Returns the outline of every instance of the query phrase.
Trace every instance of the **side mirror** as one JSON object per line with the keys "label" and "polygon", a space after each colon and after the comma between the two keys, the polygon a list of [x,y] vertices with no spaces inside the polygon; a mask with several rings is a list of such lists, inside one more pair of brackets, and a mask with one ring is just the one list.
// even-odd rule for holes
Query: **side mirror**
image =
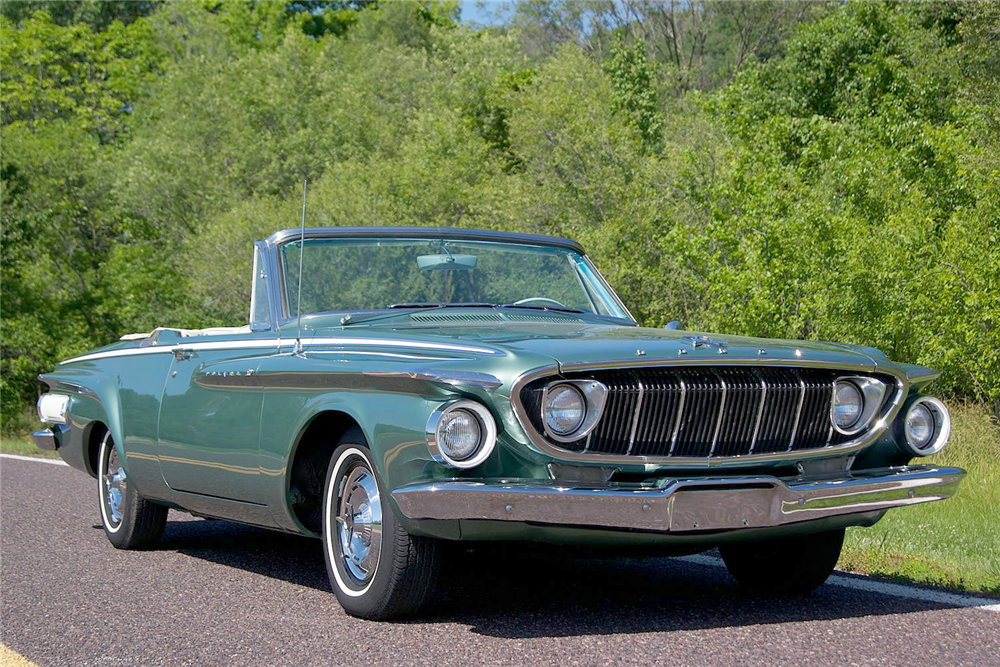
{"label": "side mirror", "polygon": [[675,330],[680,328],[680,322],[674,319],[664,326],[664,329],[671,330]]}

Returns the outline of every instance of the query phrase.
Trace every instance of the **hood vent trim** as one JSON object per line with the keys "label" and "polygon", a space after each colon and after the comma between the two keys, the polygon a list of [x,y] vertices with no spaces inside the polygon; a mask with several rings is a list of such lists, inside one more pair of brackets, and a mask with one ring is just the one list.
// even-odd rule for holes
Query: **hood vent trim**
{"label": "hood vent trim", "polygon": [[583,323],[580,318],[558,314],[538,313],[516,313],[484,312],[468,313],[431,312],[427,313],[414,313],[410,315],[411,321],[419,323],[434,324],[467,323],[502,322],[554,323],[558,324],[569,323]]}

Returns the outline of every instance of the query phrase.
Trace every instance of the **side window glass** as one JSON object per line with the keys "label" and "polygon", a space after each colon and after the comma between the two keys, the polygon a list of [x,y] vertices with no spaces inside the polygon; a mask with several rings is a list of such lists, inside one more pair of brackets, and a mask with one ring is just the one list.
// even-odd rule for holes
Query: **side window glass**
{"label": "side window glass", "polygon": [[270,328],[270,321],[266,271],[260,248],[254,247],[252,282],[250,316],[249,322],[252,330],[265,330]]}

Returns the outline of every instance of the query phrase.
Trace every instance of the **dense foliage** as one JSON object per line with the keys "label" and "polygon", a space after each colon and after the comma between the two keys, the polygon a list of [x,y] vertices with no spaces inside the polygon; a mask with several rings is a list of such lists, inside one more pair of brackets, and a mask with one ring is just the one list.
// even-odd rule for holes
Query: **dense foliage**
{"label": "dense foliage", "polygon": [[4,430],[22,429],[24,406],[34,400],[34,375],[73,353],[160,325],[238,325],[246,320],[252,240],[296,224],[302,179],[310,181],[310,225],[452,225],[561,234],[581,240],[632,310],[649,326],[679,318],[687,328],[766,336],[840,340],[879,347],[893,357],[942,369],[940,391],[1000,405],[1000,4],[767,3],[523,2],[504,26],[476,30],[458,22],[457,4],[444,2],[157,2],[120,4],[90,0],[84,3],[4,2],[2,21],[2,384]]}

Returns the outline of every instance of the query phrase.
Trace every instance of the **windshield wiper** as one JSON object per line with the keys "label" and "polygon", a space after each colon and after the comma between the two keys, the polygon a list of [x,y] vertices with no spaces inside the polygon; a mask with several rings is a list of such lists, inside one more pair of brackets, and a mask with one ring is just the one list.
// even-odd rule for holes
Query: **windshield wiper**
{"label": "windshield wiper", "polygon": [[[387,305],[384,309],[399,310],[424,310],[454,308],[503,308],[528,309],[579,314],[590,314],[583,310],[565,307],[517,304],[513,303],[503,304],[484,302],[401,302]],[[355,324],[390,318],[395,314],[382,312],[346,314],[341,320],[341,326],[348,326]]]}
{"label": "windshield wiper", "polygon": [[587,314],[587,311],[579,309],[567,307],[548,306],[538,305],[532,305],[509,303],[507,304],[496,304],[495,307],[506,308],[530,309],[578,314]]}
{"label": "windshield wiper", "polygon": [[481,307],[492,308],[498,305],[493,303],[477,302],[464,303],[460,302],[403,302],[388,305],[386,308],[393,309],[416,309],[439,308]]}
{"label": "windshield wiper", "polygon": [[483,302],[403,302],[387,305],[388,309],[427,309],[468,307],[473,308],[507,308],[530,309],[581,314],[585,315],[586,311],[574,308],[566,307],[509,303],[502,304]]}

